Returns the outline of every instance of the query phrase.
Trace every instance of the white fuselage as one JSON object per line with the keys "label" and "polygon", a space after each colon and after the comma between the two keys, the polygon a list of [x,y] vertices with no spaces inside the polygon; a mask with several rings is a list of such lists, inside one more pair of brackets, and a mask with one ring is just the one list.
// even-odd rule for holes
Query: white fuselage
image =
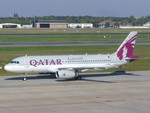
{"label": "white fuselage", "polygon": [[15,59],[13,59],[11,63],[7,64],[5,67],[6,70],[12,72],[18,72],[22,73],[33,72],[39,72],[37,73],[44,72],[50,72],[54,73],[58,71],[59,70],[66,69],[70,69],[82,71],[90,69],[105,69],[117,67],[126,63],[126,61],[121,61],[123,62],[118,61],[114,54],[108,55],[110,54],[103,55],[99,54],[97,55],[64,55],[40,56],[29,56],[19,57]]}

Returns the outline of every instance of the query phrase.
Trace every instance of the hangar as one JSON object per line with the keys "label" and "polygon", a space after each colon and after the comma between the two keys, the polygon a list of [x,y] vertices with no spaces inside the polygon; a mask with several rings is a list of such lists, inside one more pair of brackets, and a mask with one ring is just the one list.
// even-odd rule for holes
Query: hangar
{"label": "hangar", "polygon": [[39,20],[35,23],[35,27],[38,28],[67,28],[67,24],[68,25],[65,20]]}
{"label": "hangar", "polygon": [[21,24],[11,23],[1,23],[0,26],[0,28],[21,28]]}

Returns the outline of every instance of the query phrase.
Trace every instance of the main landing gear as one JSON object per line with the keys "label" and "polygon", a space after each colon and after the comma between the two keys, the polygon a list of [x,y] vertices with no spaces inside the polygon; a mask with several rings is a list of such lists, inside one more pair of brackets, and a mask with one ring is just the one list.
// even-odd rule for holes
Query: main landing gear
{"label": "main landing gear", "polygon": [[74,79],[78,80],[81,80],[82,78],[83,77],[79,76]]}
{"label": "main landing gear", "polygon": [[83,78],[79,75],[79,71],[77,69],[75,72],[75,80],[81,80]]}

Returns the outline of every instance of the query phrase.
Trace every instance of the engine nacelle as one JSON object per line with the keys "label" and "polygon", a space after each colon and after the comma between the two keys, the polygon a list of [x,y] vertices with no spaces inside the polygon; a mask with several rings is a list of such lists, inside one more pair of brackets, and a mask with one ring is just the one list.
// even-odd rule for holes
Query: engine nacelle
{"label": "engine nacelle", "polygon": [[57,70],[56,77],[62,79],[66,79],[75,78],[75,71],[71,70],[59,70],[58,72]]}

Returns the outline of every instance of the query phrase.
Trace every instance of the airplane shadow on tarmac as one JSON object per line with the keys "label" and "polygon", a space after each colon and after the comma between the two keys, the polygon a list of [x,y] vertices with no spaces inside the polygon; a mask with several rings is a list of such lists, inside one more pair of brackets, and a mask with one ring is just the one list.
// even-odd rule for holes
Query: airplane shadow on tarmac
{"label": "airplane shadow on tarmac", "polygon": [[127,72],[123,71],[116,71],[111,73],[106,73],[92,74],[87,74],[82,76],[87,77],[104,77],[115,76],[119,76],[123,75],[128,76],[141,76],[130,72],[125,73]]}
{"label": "airplane shadow on tarmac", "polygon": [[[127,76],[140,76],[142,75],[138,75],[130,72],[128,73],[127,71],[127,73],[124,71],[115,71],[117,72],[107,73],[103,73],[89,74],[83,74],[82,73],[81,78],[82,76],[81,81],[86,81],[99,82],[112,83],[114,82],[108,81],[103,81],[90,79],[88,78],[98,77],[102,77],[117,76],[124,76],[122,75]],[[50,75],[45,74],[47,75],[45,75],[41,74],[43,75],[39,75],[35,76],[36,75],[30,76],[30,75],[26,77],[28,81],[29,80],[33,80],[46,79],[55,79],[57,80],[56,81],[60,82],[67,81],[71,81],[75,79],[67,79],[61,80],[63,79],[59,80],[61,79],[56,79],[56,77],[54,74]],[[22,75],[18,77],[15,77],[7,78],[4,80],[23,80],[24,76]]]}
{"label": "airplane shadow on tarmac", "polygon": [[[94,78],[100,77],[104,77],[117,76],[140,76],[142,75],[138,75],[130,72],[129,74],[129,72],[127,73],[124,71],[114,71],[116,72],[108,73],[98,73],[92,74],[94,73],[88,74],[83,74],[82,73],[81,78],[82,76],[81,81],[86,81],[97,82],[110,83],[116,83],[114,82],[110,81],[106,81],[102,80],[104,81],[100,80],[90,79],[88,78],[92,78],[96,77]],[[58,80],[60,79],[56,80],[57,81],[70,81],[68,79],[66,80]]]}
{"label": "airplane shadow on tarmac", "polygon": [[[26,76],[27,80],[32,80],[45,79],[56,79],[56,77],[57,76],[53,75],[44,74],[46,75],[41,74],[43,75],[28,75]],[[22,75],[18,76],[20,77],[15,77],[7,78],[4,80],[23,80],[24,76]]]}

